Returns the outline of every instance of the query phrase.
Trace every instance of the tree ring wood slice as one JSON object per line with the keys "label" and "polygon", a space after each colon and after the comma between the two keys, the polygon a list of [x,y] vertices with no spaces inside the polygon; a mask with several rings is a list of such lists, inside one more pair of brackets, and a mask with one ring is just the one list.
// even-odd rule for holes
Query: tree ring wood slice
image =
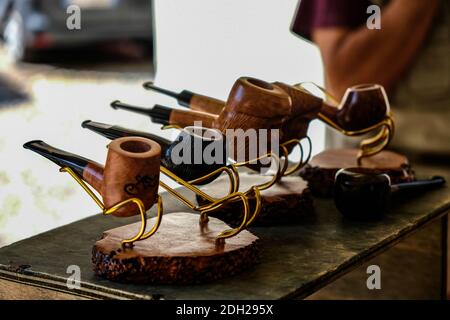
{"label": "tree ring wood slice", "polygon": [[[322,152],[313,157],[305,167],[300,170],[300,176],[307,181],[313,195],[321,197],[332,197],[335,174],[342,168],[358,167],[357,160],[358,149],[330,149]],[[389,175],[393,184],[404,182],[414,181],[415,177],[414,172],[411,167],[407,158],[400,154],[390,151],[385,150],[375,155],[367,158],[363,158],[361,167],[372,169],[385,173]]]}
{"label": "tree ring wood slice", "polygon": [[[130,238],[136,234],[140,226],[140,222],[105,231],[101,240],[96,242],[92,251],[92,259],[95,274],[113,281],[143,284],[189,284],[209,282],[234,275],[251,267],[259,261],[258,238],[248,231],[244,230],[236,236],[225,240],[225,244],[221,246],[216,245],[215,238],[219,233],[230,228],[224,222],[211,217],[208,223],[204,228],[200,227],[198,214],[189,213],[171,213],[163,216],[161,224],[157,232],[151,237],[142,241],[135,242],[132,248],[122,248],[121,240]],[[150,218],[147,223],[148,228],[152,228],[156,218]]]}
{"label": "tree ring wood slice", "polygon": [[[261,211],[259,216],[251,226],[266,226],[283,225],[303,222],[314,216],[314,211],[313,198],[306,182],[301,177],[295,176],[284,177],[277,183],[268,189],[261,191]],[[215,211],[209,213],[209,215],[219,218],[232,226],[236,226],[240,224],[242,220],[242,206],[240,202],[235,202],[227,204]],[[271,176],[263,176],[257,173],[249,172],[242,172],[240,175],[240,187],[239,191],[245,192],[255,185],[259,185],[271,179]],[[227,176],[223,176],[202,188],[204,192],[213,197],[223,197],[229,189],[229,180]],[[249,198],[251,213],[255,207],[255,201],[254,197]],[[197,200],[200,205],[207,202],[197,195]]]}

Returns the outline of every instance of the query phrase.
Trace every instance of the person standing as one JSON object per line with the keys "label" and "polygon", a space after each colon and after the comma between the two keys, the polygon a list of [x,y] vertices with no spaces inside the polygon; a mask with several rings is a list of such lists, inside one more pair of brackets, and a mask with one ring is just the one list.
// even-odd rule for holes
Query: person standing
{"label": "person standing", "polygon": [[[326,89],[338,98],[342,97],[348,87],[363,83],[379,83],[385,87],[389,95],[397,131],[390,146],[409,155],[439,155],[450,156],[450,1],[430,0],[402,0],[380,1],[358,0],[301,0],[291,28],[294,33],[315,43],[320,49],[324,65]],[[374,4],[378,5],[381,9],[380,29],[370,29],[366,23],[371,15],[369,7]],[[327,132],[327,147],[340,147],[343,139],[333,133]]]}

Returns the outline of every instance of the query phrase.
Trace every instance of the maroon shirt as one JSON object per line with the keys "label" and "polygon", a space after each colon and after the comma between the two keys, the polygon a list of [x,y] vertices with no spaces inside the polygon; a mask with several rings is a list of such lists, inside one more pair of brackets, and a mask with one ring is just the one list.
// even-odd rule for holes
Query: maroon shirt
{"label": "maroon shirt", "polygon": [[326,27],[344,27],[352,29],[359,27],[366,22],[369,15],[367,12],[367,8],[372,4],[369,0],[301,0],[291,28],[293,32],[307,39],[311,40],[312,32],[315,28]]}

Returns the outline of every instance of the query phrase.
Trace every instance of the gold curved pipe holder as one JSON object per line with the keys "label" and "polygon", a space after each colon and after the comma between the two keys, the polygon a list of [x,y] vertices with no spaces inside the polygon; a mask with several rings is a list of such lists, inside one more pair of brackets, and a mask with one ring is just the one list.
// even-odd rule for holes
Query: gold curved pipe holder
{"label": "gold curved pipe holder", "polygon": [[[360,144],[360,149],[357,156],[357,163],[360,167],[363,158],[372,156],[384,150],[392,139],[395,131],[395,127],[393,117],[391,112],[388,113],[382,121],[370,127],[361,130],[353,131],[348,131],[344,129],[331,119],[323,114],[319,112],[317,117],[333,128],[343,134],[351,137],[360,136],[376,130],[380,130],[374,136],[363,140]],[[327,100],[331,101],[335,105],[339,104],[338,100],[334,97],[324,88],[312,82],[302,82],[293,86],[311,94],[313,94],[303,86],[306,84],[311,84],[313,85],[325,94]]]}
{"label": "gold curved pipe holder", "polygon": [[[147,217],[145,207],[141,199],[135,198],[131,198],[123,201],[115,205],[110,208],[106,208],[102,202],[82,179],[69,167],[65,167],[60,169],[61,172],[67,172],[85,191],[100,208],[103,215],[111,215],[122,207],[130,203],[134,203],[138,207],[141,220],[141,225],[137,234],[129,239],[122,240],[121,243],[124,248],[133,246],[134,242],[145,240],[152,236],[158,229],[162,221],[163,209],[163,203],[160,195],[158,195],[158,208],[156,221],[152,228],[147,232],[145,232],[147,225]],[[216,209],[231,199],[232,201],[236,198],[240,199],[243,203],[244,210],[243,215],[243,220],[240,226],[236,228],[223,231],[216,237],[216,241],[219,245],[224,242],[224,239],[232,237],[236,235],[240,232],[247,226],[249,218],[249,208],[248,201],[245,195],[241,193],[235,193],[227,196],[210,204],[202,206],[197,208],[179,193],[162,182],[160,182],[162,187],[181,200],[192,209],[196,209],[201,211],[201,216],[200,221],[202,225],[206,222],[204,214],[208,212]],[[171,172],[164,168],[169,173],[176,177]]]}
{"label": "gold curved pipe holder", "polygon": [[[282,176],[287,176],[291,175],[299,170],[305,166],[309,161],[311,157],[312,151],[312,143],[310,138],[307,136],[302,139],[293,139],[285,142],[280,145],[281,153],[285,160],[283,164],[282,170],[281,172]],[[288,167],[289,161],[289,155],[288,146],[297,145],[300,151],[300,156],[299,160],[294,162],[293,166]],[[305,159],[305,153],[302,144],[302,142],[305,138],[308,143],[308,153]]]}
{"label": "gold curved pipe holder", "polygon": [[180,130],[184,129],[180,126],[176,124],[170,124],[166,125],[163,125],[161,128],[161,130],[165,130],[174,129]]}
{"label": "gold curved pipe holder", "polygon": [[106,208],[102,202],[79,176],[71,168],[67,167],[63,167],[59,171],[69,173],[72,178],[79,184],[101,209],[103,215],[110,215],[117,211],[122,207],[130,203],[134,203],[138,207],[141,220],[141,225],[139,230],[137,234],[133,237],[129,239],[125,239],[121,241],[122,247],[133,247],[134,242],[144,240],[152,236],[158,229],[161,223],[163,212],[163,206],[162,201],[159,194],[157,200],[158,205],[156,221],[151,230],[146,233],[145,231],[147,226],[147,219],[145,207],[143,203],[140,199],[136,198],[131,198],[123,201],[115,205],[110,208]]}
{"label": "gold curved pipe holder", "polygon": [[[238,192],[239,184],[239,174],[237,168],[245,165],[251,162],[236,163],[226,167],[223,167],[199,179],[206,180],[213,176],[216,176],[218,172],[223,171],[234,175],[236,180],[235,183],[236,190],[221,198],[213,198],[192,184],[192,181],[189,182],[182,179],[163,166],[160,167],[161,172],[179,184],[185,187],[197,195],[205,199],[208,203],[200,206],[194,204],[176,190],[170,187],[160,180],[160,185],[173,196],[180,200],[180,201],[191,209],[200,213],[200,224],[203,225],[208,222],[208,213],[216,210],[227,203],[232,202],[242,201],[243,205],[243,218],[241,224],[236,228],[224,231],[217,236],[217,241],[221,242],[225,239],[235,236],[245,228],[250,226],[260,213],[261,207],[261,200],[260,191],[271,187],[279,178],[279,160],[274,154],[267,154],[253,161],[260,160],[265,157],[272,157],[276,162],[278,170],[277,175],[273,176],[271,180],[260,185],[254,186],[245,192]],[[252,215],[249,214],[250,206],[249,208],[248,198],[252,193],[254,196],[256,205]]]}
{"label": "gold curved pipe holder", "polygon": [[[244,217],[239,227],[222,232],[217,239],[223,239],[231,237],[248,227],[256,220],[261,210],[261,191],[268,189],[280,180],[283,176],[292,174],[304,166],[310,159],[312,148],[312,144],[310,138],[306,137],[309,144],[309,152],[307,158],[304,160],[304,152],[301,144],[301,140],[296,139],[290,140],[282,144],[281,148],[285,161],[282,167],[280,159],[275,153],[270,152],[255,159],[243,162],[237,162],[221,168],[205,176],[195,180],[186,181],[177,176],[165,167],[161,166],[161,172],[179,184],[187,188],[207,201],[208,203],[201,206],[197,206],[191,202],[178,192],[162,182],[159,184],[167,191],[191,209],[200,212],[200,224],[206,223],[208,219],[208,213],[216,210],[226,203],[231,202],[243,201]],[[265,158],[270,158],[275,162],[276,172],[269,181],[252,187],[248,190],[243,192],[238,192],[240,183],[240,180],[238,168],[260,161]],[[228,194],[224,197],[217,199],[210,196],[195,186],[197,184],[219,174],[221,172],[226,172],[230,180],[230,189]],[[288,152],[287,145],[296,144],[300,147],[301,156],[299,162],[288,169]],[[251,215],[248,214],[249,208],[248,199],[251,198],[255,200],[255,208]],[[165,125],[161,129],[174,129],[183,130],[179,125]]]}
{"label": "gold curved pipe holder", "polygon": [[[280,176],[287,176],[292,174],[296,172],[302,168],[309,160],[311,156],[312,148],[312,144],[310,139],[307,135],[306,138],[309,144],[309,152],[306,160],[303,160],[304,155],[303,148],[301,142],[302,139],[292,139],[287,141],[280,145],[282,155],[285,159],[283,166],[281,170]],[[288,169],[289,159],[289,153],[287,147],[294,144],[299,146],[301,155],[299,161],[294,161],[295,164]],[[168,124],[170,125],[165,125],[161,127],[162,130],[175,129],[180,130],[184,129],[182,127],[176,124]],[[194,184],[198,184],[198,181],[189,181]],[[206,180],[205,178],[201,181]]]}
{"label": "gold curved pipe holder", "polygon": [[[230,194],[232,190],[236,193],[239,188],[240,181],[239,174],[237,168],[242,167],[266,158],[271,158],[276,162],[277,171],[273,179],[261,185],[255,186],[260,190],[264,190],[270,187],[278,181],[283,175],[286,170],[280,169],[280,160],[278,156],[272,152],[270,152],[255,159],[243,162],[237,163],[237,162],[225,167],[223,167],[203,177],[187,182],[177,177],[181,181],[187,184],[191,184],[195,185],[200,183],[218,174],[219,171],[226,171],[229,176],[231,184],[229,194]],[[181,130],[184,129],[180,126],[175,124],[171,124],[169,125],[165,125],[161,127],[162,130],[173,129]],[[298,143],[301,149],[302,148],[299,140],[294,139],[284,143],[286,145],[294,143]],[[174,177],[170,177],[175,180],[176,175],[172,174]],[[212,201],[213,199],[209,197],[208,201]],[[232,182],[232,175],[234,179],[234,182]],[[223,169],[227,168],[228,170]]]}
{"label": "gold curved pipe holder", "polygon": [[[247,226],[250,215],[249,214],[249,209],[248,200],[245,194],[241,192],[232,192],[221,198],[214,198],[195,186],[190,182],[184,180],[176,175],[165,167],[161,166],[160,169],[162,173],[174,181],[183,186],[197,195],[207,200],[208,203],[203,205],[196,205],[176,190],[170,187],[164,182],[160,181],[160,186],[192,210],[196,211],[200,213],[200,224],[203,225],[207,222],[207,213],[216,210],[225,204],[230,201],[243,201],[243,219],[239,227],[222,232],[215,238],[219,242],[223,242],[224,239],[232,237],[236,235],[240,232]],[[224,171],[228,173],[234,173],[234,171],[227,167],[223,167],[199,179],[205,180],[213,176],[217,175],[218,172]]]}
{"label": "gold curved pipe holder", "polygon": [[[255,200],[255,207],[252,215],[251,215],[246,223],[246,227],[249,227],[256,219],[259,215],[261,210],[261,191],[268,189],[273,186],[276,182],[280,180],[282,176],[281,171],[280,160],[278,156],[272,153],[268,153],[268,154],[261,156],[256,159],[244,162],[237,163],[231,164],[237,171],[237,168],[245,166],[255,161],[263,160],[261,159],[266,158],[272,158],[276,165],[277,170],[275,175],[272,176],[272,179],[259,185],[252,186],[249,190],[243,192],[243,195],[247,197],[247,201],[250,197]],[[240,175],[237,175],[238,180]]]}
{"label": "gold curved pipe holder", "polygon": [[[188,182],[180,178],[168,170],[163,170],[161,165],[161,171],[167,175],[173,180],[178,183],[178,182],[189,189],[188,185],[197,185],[215,176],[217,176],[224,172],[228,175],[230,182],[230,186],[228,194],[236,192],[239,188],[239,180],[238,173],[235,167],[231,166],[225,166],[214,171],[202,177],[192,180]],[[180,130],[184,129],[180,126],[175,124],[171,124],[169,125],[165,125],[161,127],[161,130],[175,129]],[[211,202],[215,200],[208,196],[207,200]]]}
{"label": "gold curved pipe holder", "polygon": [[[268,189],[281,179],[285,170],[281,169],[279,157],[275,154],[270,152],[255,159],[243,162],[237,162],[221,168],[203,177],[188,182],[175,175],[171,171],[166,168],[161,166],[161,172],[176,182],[187,188],[210,203],[202,206],[196,206],[176,191],[168,187],[165,183],[161,182],[161,186],[186,205],[193,210],[201,213],[201,220],[206,221],[208,212],[214,211],[227,202],[232,202],[243,201],[242,197],[246,197],[247,204],[249,196],[255,199],[255,209],[251,215],[247,215],[248,219],[244,218],[241,227],[247,227],[251,225],[259,215],[261,208],[261,191]],[[240,183],[238,168],[242,167],[261,160],[265,158],[270,158],[275,162],[276,172],[272,179],[264,183],[252,187],[248,190],[244,192],[238,192]],[[230,181],[230,189],[228,193],[225,197],[217,199],[213,198],[194,186],[195,185],[217,175],[220,171],[228,173]],[[182,130],[182,127],[175,125],[165,125],[161,129],[175,129]],[[233,235],[236,233],[230,232],[226,232],[221,235]],[[245,203],[244,204],[244,211],[246,210]]]}

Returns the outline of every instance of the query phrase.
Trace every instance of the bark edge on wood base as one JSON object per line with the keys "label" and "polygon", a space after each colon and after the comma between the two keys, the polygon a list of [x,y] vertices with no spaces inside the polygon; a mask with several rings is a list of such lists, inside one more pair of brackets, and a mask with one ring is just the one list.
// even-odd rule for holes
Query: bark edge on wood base
{"label": "bark edge on wood base", "polygon": [[[141,284],[196,284],[210,282],[235,275],[253,266],[259,261],[258,238],[249,232],[245,230],[234,237],[226,239],[224,247],[216,247],[215,242],[215,236],[230,227],[223,222],[210,216],[207,227],[202,230],[199,224],[199,215],[188,213],[172,213],[164,216],[160,227],[155,235],[143,241],[136,242],[133,248],[122,249],[119,239],[134,232],[139,227],[139,223],[132,224],[106,231],[101,240],[97,241],[92,250],[92,258],[94,273],[111,281]],[[154,221],[149,221],[147,225],[153,225]]]}

